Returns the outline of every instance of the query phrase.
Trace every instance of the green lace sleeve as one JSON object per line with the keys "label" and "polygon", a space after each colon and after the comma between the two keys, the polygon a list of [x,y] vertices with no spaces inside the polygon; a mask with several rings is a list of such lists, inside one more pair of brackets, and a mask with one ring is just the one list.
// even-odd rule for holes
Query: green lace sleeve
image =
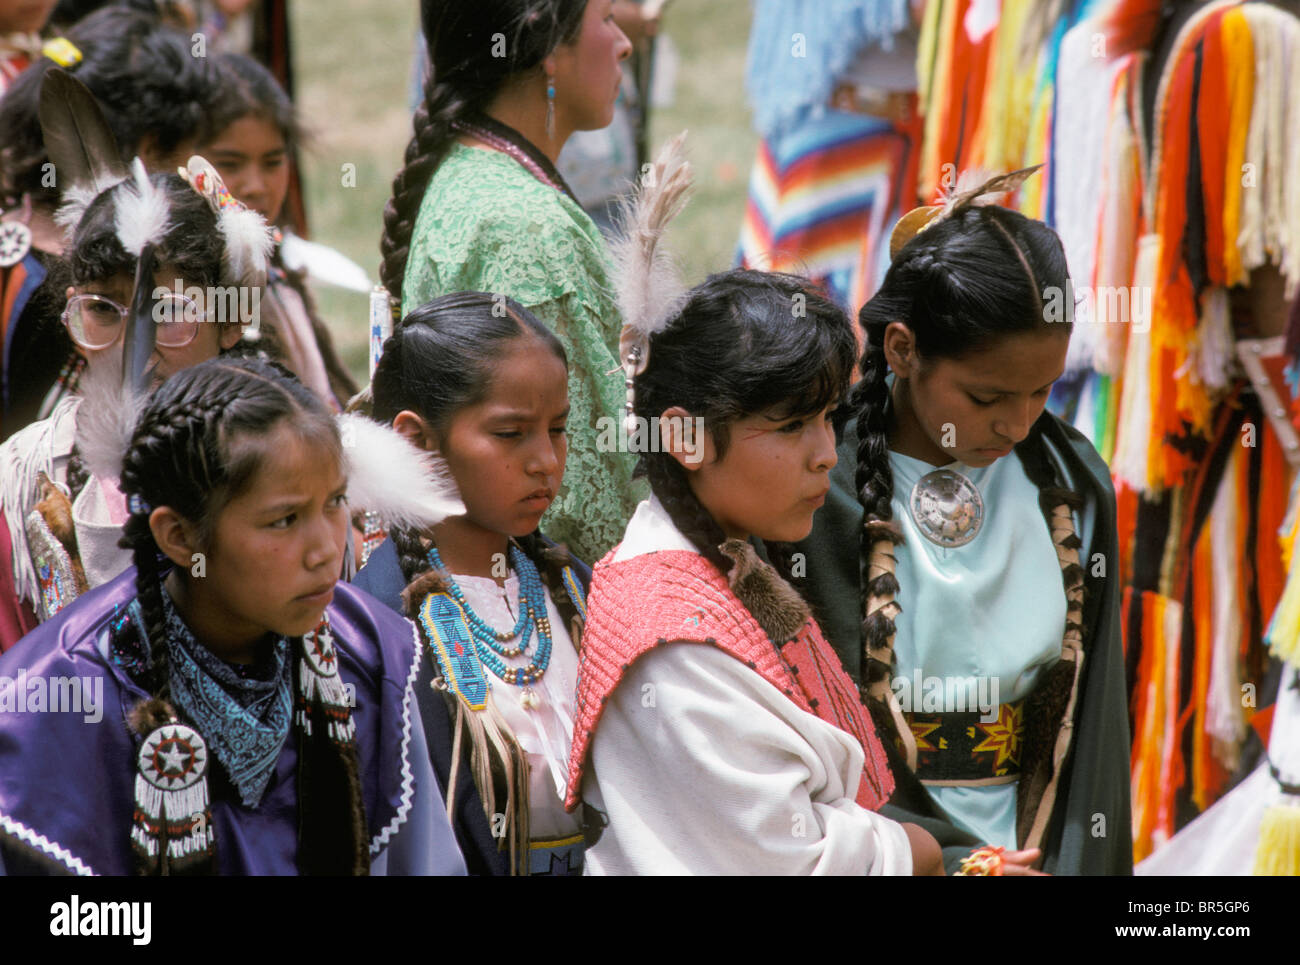
{"label": "green lace sleeve", "polygon": [[403,294],[403,313],[438,295],[466,289],[505,294],[527,307],[559,336],[568,356],[570,379],[569,452],[563,488],[542,522],[543,530],[587,562],[597,561],[619,541],[638,500],[647,495],[645,485],[632,483],[633,455],[601,451],[600,441],[617,435],[606,430],[622,416],[623,383],[615,355],[621,322],[611,288],[605,250],[598,230],[582,210],[563,195],[537,181],[508,156],[457,145],[441,165],[423,199],[412,242]]}

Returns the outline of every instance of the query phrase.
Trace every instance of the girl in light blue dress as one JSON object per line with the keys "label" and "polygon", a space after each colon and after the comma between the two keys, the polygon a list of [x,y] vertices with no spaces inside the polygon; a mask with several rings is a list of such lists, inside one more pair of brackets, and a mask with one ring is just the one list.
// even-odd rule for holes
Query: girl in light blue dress
{"label": "girl in light blue dress", "polygon": [[1127,873],[1131,870],[1128,777],[1129,741],[1116,583],[1115,508],[1107,467],[1087,440],[1044,409],[1052,384],[1063,373],[1073,314],[1050,310],[1069,294],[1065,252],[1052,229],[1004,208],[956,203],[903,218],[896,236],[924,227],[898,248],[880,292],[860,310],[867,345],[830,496],[805,544],[807,575],[802,587],[884,731],[890,734],[899,789],[890,803],[934,820],[951,833],[944,859],[953,871],[975,841],[1003,849],[1007,874],[1038,868],[1054,873]]}

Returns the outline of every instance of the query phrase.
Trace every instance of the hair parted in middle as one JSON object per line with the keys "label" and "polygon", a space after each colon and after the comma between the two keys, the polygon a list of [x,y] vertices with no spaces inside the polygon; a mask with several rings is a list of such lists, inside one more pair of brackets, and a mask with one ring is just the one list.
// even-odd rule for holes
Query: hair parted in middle
{"label": "hair parted in middle", "polygon": [[[914,236],[898,251],[877,293],[860,309],[859,320],[866,339],[860,365],[862,377],[854,388],[851,406],[859,434],[854,484],[865,515],[860,538],[862,629],[866,652],[866,687],[887,680],[891,670],[872,655],[890,653],[899,588],[892,570],[869,576],[874,544],[880,541],[902,541],[892,515],[893,475],[889,459],[889,436],[895,422],[884,345],[885,331],[893,321],[905,324],[912,333],[921,366],[942,359],[959,360],[977,352],[995,351],[1002,340],[1024,334],[1057,334],[1068,338],[1072,328],[1070,321],[1053,321],[1044,307],[1051,290],[1069,293],[1068,267],[1061,240],[1050,227],[1010,209],[994,205],[967,204]],[[1051,533],[1054,511],[1063,504],[1073,508],[1081,504],[1079,495],[1060,486],[1042,435],[1041,421],[1051,417],[1045,412],[1026,439],[1014,448],[1029,478],[1039,488],[1041,508]],[[1063,572],[1068,591],[1081,574],[1076,566]]]}
{"label": "hair parted in middle", "polygon": [[[773,410],[784,418],[816,414],[847,395],[856,355],[856,342],[848,315],[804,277],[737,268],[713,275],[687,293],[684,303],[665,327],[649,336],[649,362],[634,382],[634,416],[647,420],[657,419],[669,408],[680,407],[702,421],[721,460],[727,451],[730,425],[742,417]],[[707,559],[728,573],[732,561],[718,548],[727,538],[718,523],[694,495],[684,470],[668,452],[642,452],[639,466],[677,527]],[[769,555],[787,577],[785,546],[769,546]]]}
{"label": "hair parted in middle", "polygon": [[[371,418],[387,426],[405,409],[424,418],[435,432],[443,434],[458,411],[482,400],[489,391],[495,361],[501,357],[504,345],[517,339],[534,339],[567,367],[566,351],[554,333],[522,305],[505,296],[479,292],[455,292],[435,298],[408,313],[386,341],[371,383]],[[411,587],[432,571],[427,552],[420,541],[421,534],[396,526],[390,532],[407,585]],[[545,556],[540,542],[531,536],[518,540],[525,553],[539,565]],[[426,594],[411,593],[416,606]]]}
{"label": "hair parted in middle", "polygon": [[391,198],[385,207],[381,251],[380,279],[393,299],[401,301],[409,248],[420,203],[432,177],[457,136],[453,124],[483,113],[508,78],[536,68],[560,43],[571,43],[580,32],[587,0],[421,0],[421,25],[432,69],[413,119],[414,134],[406,149],[403,167],[394,178]]}

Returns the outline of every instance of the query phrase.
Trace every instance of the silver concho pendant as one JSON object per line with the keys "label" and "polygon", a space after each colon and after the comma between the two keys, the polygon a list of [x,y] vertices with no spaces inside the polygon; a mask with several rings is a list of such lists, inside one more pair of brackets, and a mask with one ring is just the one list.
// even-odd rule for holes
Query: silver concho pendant
{"label": "silver concho pendant", "polygon": [[933,543],[946,548],[962,546],[974,539],[982,525],[984,508],[981,494],[973,482],[962,474],[948,469],[938,469],[924,475],[914,486],[910,498],[911,514],[922,534]]}
{"label": "silver concho pendant", "polygon": [[24,224],[13,221],[0,223],[0,268],[8,268],[21,262],[31,248],[32,235],[30,229]]}

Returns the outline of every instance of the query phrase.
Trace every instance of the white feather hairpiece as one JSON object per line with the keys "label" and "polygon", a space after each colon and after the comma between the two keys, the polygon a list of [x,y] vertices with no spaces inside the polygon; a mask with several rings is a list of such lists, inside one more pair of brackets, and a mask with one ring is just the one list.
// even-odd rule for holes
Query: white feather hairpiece
{"label": "white feather hairpiece", "polygon": [[134,430],[148,400],[148,393],[140,391],[131,381],[122,379],[122,355],[118,352],[106,352],[86,369],[78,390],[81,400],[77,413],[75,437],[76,447],[86,468],[94,475],[103,479],[118,480],[130,445]]}
{"label": "white feather hairpiece", "polygon": [[138,258],[146,245],[161,243],[170,227],[170,208],[165,191],[151,181],[142,161],[137,156],[131,164],[132,176],[126,189],[118,192],[114,199],[116,232],[125,250]]}
{"label": "white feather hairpiece", "polygon": [[55,223],[63,229],[68,239],[68,245],[71,246],[71,238],[90,204],[102,193],[121,183],[123,178],[106,183],[102,186],[90,184],[78,184],[67,188],[63,193],[62,202],[55,214]]}
{"label": "white feather hairpiece", "polygon": [[227,284],[251,288],[265,286],[274,242],[272,232],[263,217],[232,196],[216,168],[202,156],[194,155],[189,158],[186,167],[177,169],[179,174],[201,195],[207,200],[217,218],[218,229],[224,242],[223,265],[224,280]]}
{"label": "white feather hairpiece", "polygon": [[398,527],[423,530],[451,516],[464,514],[466,510],[447,465],[440,457],[417,448],[394,430],[357,413],[344,413],[337,417],[344,444],[344,454],[348,479],[348,500],[353,510],[376,513],[388,528]]}
{"label": "white feather hairpiece", "polygon": [[650,337],[667,326],[680,309],[688,293],[673,258],[661,243],[669,223],[683,210],[692,190],[694,173],[684,151],[685,130],[667,143],[653,162],[645,167],[635,197],[622,204],[616,240],[611,244],[614,282],[624,323],[618,347],[625,378],[627,418],[632,418],[634,378],[648,365]]}

